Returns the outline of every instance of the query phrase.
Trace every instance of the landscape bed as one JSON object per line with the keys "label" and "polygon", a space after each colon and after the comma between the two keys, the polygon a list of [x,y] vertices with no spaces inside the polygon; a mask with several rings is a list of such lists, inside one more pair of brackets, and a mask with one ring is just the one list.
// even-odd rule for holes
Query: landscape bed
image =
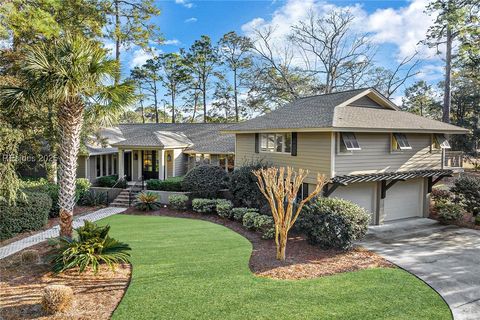
{"label": "landscape bed", "polygon": [[[437,293],[415,277],[400,269],[394,268],[382,258],[364,250],[354,250],[341,256],[332,251],[323,251],[307,244],[300,238],[293,235],[287,251],[287,261],[283,264],[275,261],[273,241],[261,240],[258,234],[244,229],[237,223],[210,216],[202,216],[191,213],[181,213],[166,209],[150,212],[148,216],[130,209],[127,213],[110,217],[99,222],[111,225],[111,236],[129,243],[132,248],[132,276],[130,284],[122,300],[115,311],[114,301],[118,302],[128,282],[129,269],[126,265],[119,266],[120,274],[105,270],[98,280],[92,281],[92,274],[79,276],[75,271],[51,278],[45,268],[41,276],[29,274],[26,270],[13,269],[2,280],[2,302],[11,314],[21,309],[26,318],[32,318],[32,312],[38,312],[40,287],[48,282],[62,282],[70,277],[76,296],[83,303],[77,306],[84,312],[82,316],[68,318],[79,319],[86,316],[89,298],[85,299],[85,294],[89,294],[96,302],[101,301],[102,309],[97,315],[88,314],[89,318],[106,319],[114,311],[112,319],[243,319],[247,318],[271,319],[273,314],[276,319],[316,319],[320,316],[324,318],[349,319],[393,318],[398,319],[452,319],[448,307]],[[33,290],[27,293],[20,280],[22,277],[31,283]],[[20,300],[13,297],[14,292],[28,299]],[[273,280],[266,277],[296,279],[302,280]],[[2,261],[2,276],[5,264],[14,257]],[[197,219],[212,219],[213,223]],[[104,303],[105,295],[111,303]],[[351,265],[356,261],[364,265]],[[306,250],[299,255],[294,252]],[[331,276],[317,276],[339,273]],[[168,215],[176,217],[157,216]]]}

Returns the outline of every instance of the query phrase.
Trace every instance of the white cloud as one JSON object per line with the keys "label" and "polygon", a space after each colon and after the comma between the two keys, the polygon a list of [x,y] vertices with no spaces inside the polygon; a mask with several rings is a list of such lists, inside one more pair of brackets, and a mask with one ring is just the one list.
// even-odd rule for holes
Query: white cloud
{"label": "white cloud", "polygon": [[132,58],[130,64],[131,68],[145,64],[147,60],[153,58],[153,56],[161,53],[162,51],[156,48],[152,47],[151,47],[149,51],[145,51],[144,49],[140,48],[136,49],[133,53]]}
{"label": "white cloud", "polygon": [[291,30],[291,26],[308,16],[310,10],[321,16],[335,8],[348,9],[355,17],[353,29],[359,32],[364,32],[369,34],[374,42],[378,44],[393,44],[399,49],[393,54],[397,61],[418,51],[422,59],[437,59],[433,50],[422,45],[418,45],[419,41],[424,40],[427,29],[433,18],[424,13],[425,7],[430,0],[411,0],[405,7],[380,9],[370,14],[363,9],[359,4],[340,7],[335,4],[320,0],[288,0],[284,5],[276,10],[268,20],[261,17],[254,18],[242,26],[242,31],[247,35],[251,36],[255,28],[270,27],[274,27],[275,31],[273,35],[273,39],[280,43],[284,41]]}
{"label": "white cloud", "polygon": [[442,80],[444,77],[444,73],[445,71],[443,66],[439,65],[428,64],[420,68],[419,73],[414,76],[418,80],[423,80],[427,82],[430,82]]}
{"label": "white cloud", "polygon": [[171,45],[176,46],[181,45],[181,42],[177,39],[168,39],[163,42],[164,45]]}
{"label": "white cloud", "polygon": [[411,55],[418,51],[421,58],[427,59],[435,57],[435,51],[423,45],[417,44],[425,38],[426,33],[434,18],[428,15],[424,12],[426,5],[431,1],[427,0],[413,0],[407,6],[396,9],[390,8],[377,10],[368,17],[367,26],[367,30],[373,33],[372,39],[378,43],[394,43],[398,48],[397,57],[402,58]]}
{"label": "white cloud", "polygon": [[193,4],[186,0],[175,0],[175,3],[178,4],[182,5],[187,8],[189,8],[189,9],[193,7]]}
{"label": "white cloud", "polygon": [[186,23],[194,23],[198,21],[198,19],[194,17],[190,17],[192,18],[189,18],[183,21]]}

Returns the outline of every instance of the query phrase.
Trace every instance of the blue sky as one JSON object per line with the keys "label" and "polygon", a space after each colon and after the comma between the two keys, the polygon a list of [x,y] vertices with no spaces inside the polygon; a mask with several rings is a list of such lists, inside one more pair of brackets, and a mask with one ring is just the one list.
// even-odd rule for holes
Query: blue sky
{"label": "blue sky", "polygon": [[[215,43],[225,33],[233,30],[239,33],[248,35],[251,26],[266,25],[273,25],[279,28],[279,38],[288,32],[289,26],[306,14],[309,9],[313,8],[320,12],[325,12],[334,7],[348,7],[358,19],[356,28],[360,31],[369,33],[379,49],[375,59],[377,64],[387,67],[394,67],[399,60],[417,50],[421,59],[420,74],[413,80],[424,79],[430,82],[437,82],[441,77],[442,70],[439,58],[431,50],[417,45],[418,41],[422,40],[431,18],[425,15],[423,11],[429,0],[391,1],[327,1],[305,0],[267,1],[202,1],[175,0],[171,1],[156,1],[157,6],[162,10],[161,15],[153,20],[160,28],[167,44],[155,47],[160,51],[167,52],[177,51],[181,47],[187,48],[203,34],[209,35]],[[132,48],[123,54],[123,73],[127,74],[132,66],[140,64],[147,59],[148,55],[139,48]]]}

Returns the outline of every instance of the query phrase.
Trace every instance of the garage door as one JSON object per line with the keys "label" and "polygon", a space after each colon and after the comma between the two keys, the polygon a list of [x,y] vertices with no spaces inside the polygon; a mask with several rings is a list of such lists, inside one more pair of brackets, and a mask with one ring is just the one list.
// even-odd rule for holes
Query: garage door
{"label": "garage door", "polygon": [[387,191],[384,203],[384,210],[385,216],[384,221],[388,221],[423,216],[422,212],[423,202],[423,179],[411,179],[413,180],[400,181],[395,184]]}
{"label": "garage door", "polygon": [[345,199],[355,203],[369,212],[372,213],[374,212],[375,195],[375,183],[359,183],[346,186],[340,186],[334,191],[330,197],[335,197]]}

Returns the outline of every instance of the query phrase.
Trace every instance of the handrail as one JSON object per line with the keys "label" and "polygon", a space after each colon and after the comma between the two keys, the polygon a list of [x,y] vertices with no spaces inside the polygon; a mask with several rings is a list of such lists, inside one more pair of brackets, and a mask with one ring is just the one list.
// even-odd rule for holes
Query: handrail
{"label": "handrail", "polygon": [[124,176],[118,179],[117,182],[109,189],[113,189],[120,181],[125,181],[127,176],[128,175],[124,175]]}

